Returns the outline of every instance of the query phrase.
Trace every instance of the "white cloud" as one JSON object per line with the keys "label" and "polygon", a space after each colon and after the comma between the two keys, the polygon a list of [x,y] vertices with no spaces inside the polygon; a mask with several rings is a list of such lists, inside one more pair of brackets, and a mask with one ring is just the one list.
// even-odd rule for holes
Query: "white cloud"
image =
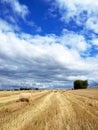
{"label": "white cloud", "polygon": [[9,24],[5,21],[1,19],[0,20],[0,31],[13,31],[13,26]]}
{"label": "white cloud", "polygon": [[[19,0],[1,0],[1,4],[4,9],[5,10],[1,10],[1,16],[3,16],[4,21],[3,19],[2,21],[0,21],[1,22],[2,22],[1,24],[3,25],[3,23],[4,22],[5,25],[6,20],[7,22],[8,21],[10,24],[11,27],[13,24],[13,28],[16,28],[13,30],[17,30],[21,29],[21,27],[19,28],[18,24],[19,24],[21,19],[19,18],[23,18],[22,19],[21,23],[25,25],[26,26],[28,26],[32,28],[32,32],[34,29],[34,32],[38,33],[42,32],[42,28],[35,23],[35,22],[31,20],[31,18],[25,16],[29,16],[30,14],[30,12],[28,6],[21,3],[20,2]],[[7,6],[6,8],[4,7]]]}
{"label": "white cloud", "polygon": [[92,40],[93,45],[94,45],[98,46],[98,38],[96,38]]}
{"label": "white cloud", "polygon": [[27,17],[26,16],[29,12],[28,7],[26,5],[20,4],[18,0],[2,0],[2,2],[4,2],[9,3],[14,13],[22,17],[23,18]]}
{"label": "white cloud", "polygon": [[98,33],[98,17],[92,17],[88,19],[86,23],[86,28],[92,30],[96,33]]}
{"label": "white cloud", "polygon": [[61,36],[62,43],[67,45],[67,46],[80,52],[80,53],[85,51],[89,49],[90,48],[90,44],[87,43],[83,35],[77,34],[74,32],[67,32],[67,33],[66,35],[66,31],[65,34],[63,34],[62,38]]}
{"label": "white cloud", "polygon": [[34,30],[38,33],[42,32],[42,28],[41,27],[36,25],[34,22],[30,21],[25,21],[27,24],[28,25],[31,27],[33,28],[31,29],[36,29]]}
{"label": "white cloud", "polygon": [[89,80],[94,80],[94,73],[97,79],[98,78],[97,74],[96,74],[98,66],[97,62],[98,60],[98,56],[94,57],[88,57],[84,58],[80,55],[87,52],[89,48],[89,44],[82,35],[67,32],[58,37],[58,36],[52,34],[50,35],[43,36],[37,35],[33,36],[29,34],[21,33],[22,34],[15,33],[12,27],[8,28],[8,24],[7,22],[3,22],[6,28],[0,28],[0,58],[0,81],[2,84],[2,86],[5,85],[5,81],[9,86],[14,84],[19,85],[23,84],[26,85],[30,83],[34,86],[38,83],[44,87],[45,86],[49,87],[49,86],[53,87],[54,86],[63,86],[67,84],[71,85],[74,78],[79,78],[81,79],[86,78]]}
{"label": "white cloud", "polygon": [[89,30],[89,29],[95,31],[93,32],[98,33],[98,1],[88,0],[82,1],[84,0],[55,0],[56,4],[57,2],[57,7],[58,7],[61,14],[61,20],[65,22],[69,22],[70,20],[74,20],[74,21],[77,25],[81,25],[85,28]]}
{"label": "white cloud", "polygon": [[89,77],[82,75],[84,76],[81,75],[79,76],[70,76],[69,75],[68,80],[78,80],[76,79],[87,80],[88,78]]}
{"label": "white cloud", "polygon": [[88,15],[92,15],[91,14],[96,12],[97,14],[96,10],[98,10],[98,2],[97,1],[89,0],[82,1],[80,0],[73,0],[75,1],[71,0],[56,0],[56,2],[57,2],[60,9],[62,10],[66,10],[67,12],[67,14],[66,14],[68,18],[74,17],[75,16],[80,15],[81,12],[86,11],[87,11]]}

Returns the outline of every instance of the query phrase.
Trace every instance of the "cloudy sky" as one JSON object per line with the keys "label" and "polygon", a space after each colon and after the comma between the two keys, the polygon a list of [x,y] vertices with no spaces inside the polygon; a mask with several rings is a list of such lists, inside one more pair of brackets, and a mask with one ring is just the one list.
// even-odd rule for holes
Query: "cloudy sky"
{"label": "cloudy sky", "polygon": [[0,89],[10,89],[22,87],[37,87],[45,89],[60,88],[72,88],[74,80],[78,79],[89,80],[89,87],[98,87],[98,0],[95,1],[93,0],[36,0],[0,0]]}

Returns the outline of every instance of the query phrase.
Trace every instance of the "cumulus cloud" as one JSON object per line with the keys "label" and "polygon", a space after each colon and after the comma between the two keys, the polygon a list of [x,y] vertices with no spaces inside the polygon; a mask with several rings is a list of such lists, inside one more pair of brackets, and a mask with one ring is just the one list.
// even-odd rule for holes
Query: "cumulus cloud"
{"label": "cumulus cloud", "polygon": [[69,23],[72,19],[77,25],[82,26],[87,29],[89,30],[93,30],[96,33],[98,33],[98,17],[97,19],[98,13],[98,3],[97,1],[89,0],[81,1],[83,0],[55,0],[56,3],[58,8],[61,15],[61,20],[66,23]]}
{"label": "cumulus cloud", "polygon": [[67,17],[70,18],[75,17],[73,16],[78,16],[83,12],[87,14],[88,15],[90,15],[94,13],[96,14],[97,13],[96,10],[98,10],[98,2],[97,1],[89,0],[82,1],[80,0],[73,0],[75,1],[71,0],[56,0],[56,1],[58,4],[60,9],[64,11],[64,10],[68,12],[67,13],[65,12]]}
{"label": "cumulus cloud", "polygon": [[0,23],[1,27],[0,25],[0,31],[12,31],[13,30],[12,25],[10,25],[5,21],[2,19],[0,19]]}
{"label": "cumulus cloud", "polygon": [[[78,79],[84,79],[82,80],[88,79],[90,85],[97,84],[96,82],[98,79],[98,52],[93,54],[95,47],[98,51],[98,39],[96,35],[95,35],[89,40],[85,37],[84,32],[79,33],[72,31],[68,31],[67,29],[63,29],[62,34],[58,36],[54,34],[49,34],[44,36],[38,35],[33,35],[20,32],[19,28],[10,24],[2,19],[0,19],[0,76],[0,88],[8,87],[13,88],[23,86],[33,87],[46,88],[65,88],[72,87],[73,80]],[[71,21],[69,20],[73,20],[76,24],[80,26],[82,25],[84,30],[92,30],[94,33],[98,33],[98,17],[97,19],[98,11],[98,1],[88,0],[83,1],[79,0],[55,0],[54,5],[58,7],[61,15],[61,20],[66,23]],[[29,12],[27,5],[20,4],[18,0],[1,0],[10,5],[13,11],[16,15],[20,16],[24,19]],[[32,25],[30,26],[34,26],[39,33],[41,30],[41,28],[39,28],[32,22],[27,23]],[[10,16],[11,21],[14,21],[13,17]],[[51,13],[55,11],[53,11],[53,9]],[[47,1],[50,2],[51,0]],[[93,53],[92,51],[93,48]]]}
{"label": "cumulus cloud", "polygon": [[87,42],[83,36],[75,33],[71,33],[67,32],[62,34],[61,36],[57,36],[53,34],[44,36],[36,35],[32,35],[24,33],[15,33],[11,25],[6,22],[3,22],[6,28],[0,28],[0,80],[1,88],[5,86],[11,87],[20,86],[31,86],[29,87],[37,86],[41,88],[45,88],[45,86],[48,88],[52,88],[56,87],[60,88],[68,86],[72,87],[72,81],[77,78],[82,79],[87,79],[91,81],[95,81],[94,76],[95,74],[97,79],[98,78],[97,73],[98,64],[97,63],[98,59],[98,55],[95,56],[97,57],[89,57],[89,56],[84,58],[83,56],[86,52],[91,47],[90,43]]}
{"label": "cumulus cloud", "polygon": [[61,38],[62,38],[61,41],[62,39],[62,43],[67,45],[68,47],[78,51],[81,53],[81,52],[85,52],[86,50],[90,49],[90,44],[87,43],[85,37],[83,35],[75,33],[76,32],[72,32],[66,31]]}
{"label": "cumulus cloud", "polygon": [[96,33],[98,33],[98,18],[96,17],[92,17],[88,19],[86,23],[86,28],[95,32]]}
{"label": "cumulus cloud", "polygon": [[18,0],[2,0],[2,3],[5,3],[10,4],[10,5],[12,9],[15,14],[21,16],[23,18],[27,17],[26,16],[29,12],[28,7],[26,5],[20,4]]}
{"label": "cumulus cloud", "polygon": [[10,24],[6,21],[2,19],[0,19],[0,33],[2,31],[6,32],[15,31],[19,31],[21,29],[16,25],[12,25]]}
{"label": "cumulus cloud", "polygon": [[95,38],[92,40],[92,44],[98,46],[98,38]]}

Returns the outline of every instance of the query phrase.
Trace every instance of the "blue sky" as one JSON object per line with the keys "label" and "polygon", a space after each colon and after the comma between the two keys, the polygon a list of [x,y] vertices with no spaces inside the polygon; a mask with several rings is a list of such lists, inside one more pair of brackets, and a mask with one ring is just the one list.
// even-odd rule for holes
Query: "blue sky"
{"label": "blue sky", "polygon": [[0,89],[12,89],[20,87],[39,87],[40,89],[67,88],[73,88],[73,81],[77,79],[88,80],[90,87],[98,87],[98,1],[88,0],[83,1],[79,0],[53,0],[55,1],[49,0],[29,0],[29,2],[26,0],[1,0],[0,3]]}

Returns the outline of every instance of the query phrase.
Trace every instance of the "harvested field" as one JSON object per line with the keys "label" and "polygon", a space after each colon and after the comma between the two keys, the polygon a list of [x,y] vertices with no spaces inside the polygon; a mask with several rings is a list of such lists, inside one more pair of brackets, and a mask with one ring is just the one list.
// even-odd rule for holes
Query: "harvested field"
{"label": "harvested field", "polygon": [[[34,91],[7,91],[1,91],[0,94],[0,130],[98,130],[98,89],[86,89],[84,90],[54,90]],[[21,93],[30,93],[32,96],[32,101],[30,102],[22,102],[19,98],[19,97]]]}

